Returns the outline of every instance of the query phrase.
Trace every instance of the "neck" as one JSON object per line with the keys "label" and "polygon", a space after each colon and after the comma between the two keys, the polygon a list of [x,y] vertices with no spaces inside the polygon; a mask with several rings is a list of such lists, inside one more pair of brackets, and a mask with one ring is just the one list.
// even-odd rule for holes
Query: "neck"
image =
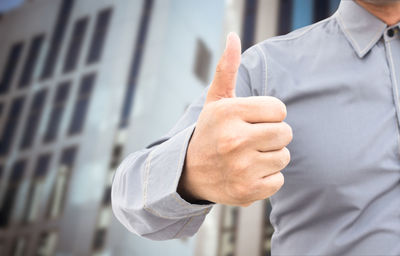
{"label": "neck", "polygon": [[355,0],[358,4],[364,8],[369,12],[384,22],[389,26],[394,25],[400,22],[400,1],[396,0]]}

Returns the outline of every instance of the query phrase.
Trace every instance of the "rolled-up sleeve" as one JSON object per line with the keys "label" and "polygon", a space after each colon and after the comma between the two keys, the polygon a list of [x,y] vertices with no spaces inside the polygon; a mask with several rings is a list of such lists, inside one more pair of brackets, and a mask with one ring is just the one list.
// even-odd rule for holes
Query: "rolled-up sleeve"
{"label": "rolled-up sleeve", "polygon": [[[212,209],[212,204],[192,204],[184,200],[177,192],[177,188],[184,165],[187,149],[189,142],[205,100],[207,88],[202,96],[191,105],[175,126],[167,135],[153,143],[147,148],[129,155],[119,166],[114,177],[111,195],[113,212],[116,217],[128,230],[141,236],[156,240],[162,240],[192,236],[197,232],[207,214]],[[249,85],[251,72],[246,68],[246,63],[253,63],[258,54],[250,51],[243,60],[239,72],[236,92],[238,96],[251,96],[252,92]],[[256,68],[253,64],[252,69]],[[258,72],[251,73],[258,74]]]}

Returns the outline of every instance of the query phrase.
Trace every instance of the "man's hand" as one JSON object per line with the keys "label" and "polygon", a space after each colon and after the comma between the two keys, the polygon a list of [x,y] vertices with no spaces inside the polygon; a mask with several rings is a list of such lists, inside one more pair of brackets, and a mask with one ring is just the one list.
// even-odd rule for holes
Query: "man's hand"
{"label": "man's hand", "polygon": [[267,96],[240,98],[235,98],[235,88],[237,72],[240,64],[241,53],[240,38],[235,34],[231,33],[227,38],[226,49],[218,64],[213,81],[209,89],[204,107],[198,119],[195,130],[189,143],[184,168],[179,185],[178,190],[182,197],[189,201],[204,200],[230,205],[247,206],[255,201],[267,198],[279,190],[284,182],[284,177],[280,171],[290,162],[290,153],[286,147],[292,139],[292,132],[290,126],[283,121],[286,116],[286,106],[276,98]]}

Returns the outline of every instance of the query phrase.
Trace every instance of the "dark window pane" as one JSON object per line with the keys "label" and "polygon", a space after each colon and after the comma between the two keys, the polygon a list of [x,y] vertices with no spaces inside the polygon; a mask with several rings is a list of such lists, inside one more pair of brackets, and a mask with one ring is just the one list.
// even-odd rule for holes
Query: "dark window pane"
{"label": "dark window pane", "polygon": [[317,22],[324,19],[328,17],[330,13],[330,2],[328,1],[314,1],[314,22]]}
{"label": "dark window pane", "polygon": [[0,120],[1,120],[3,112],[4,106],[4,104],[2,103],[0,103]]}
{"label": "dark window pane", "polygon": [[29,51],[28,54],[22,73],[19,83],[19,87],[25,87],[29,85],[31,81],[34,70],[34,69],[36,65],[42,44],[44,40],[44,36],[45,35],[41,34],[34,37],[30,45]]}
{"label": "dark window pane", "polygon": [[111,201],[111,187],[107,187],[107,188],[104,192],[102,201],[102,205],[105,206],[110,205]]}
{"label": "dark window pane", "polygon": [[27,253],[28,243],[28,239],[25,237],[16,236],[12,244],[11,251],[11,255],[15,256],[19,256],[26,255]]}
{"label": "dark window pane", "polygon": [[120,122],[119,127],[122,128],[127,126],[133,103],[134,94],[138,75],[141,63],[144,46],[147,35],[151,12],[153,4],[153,0],[147,0],[144,4],[139,25],[139,29],[136,40],[135,45],[135,49],[133,52],[132,60],[128,79],[128,83],[126,89],[125,96],[122,108]]}
{"label": "dark window pane", "polygon": [[106,234],[106,229],[102,228],[101,229],[97,229],[94,236],[93,244],[92,246],[94,251],[99,250],[102,248],[103,248],[105,240]]}
{"label": "dark window pane", "polygon": [[281,35],[289,33],[292,29],[292,16],[293,0],[280,0],[279,3],[279,15],[278,30],[278,34]]}
{"label": "dark window pane", "polygon": [[34,170],[33,179],[31,180],[29,185],[27,197],[25,201],[25,206],[24,208],[22,222],[25,223],[35,220],[37,217],[39,206],[41,202],[42,195],[42,191],[44,186],[44,179],[47,173],[49,166],[51,157],[48,153],[39,157]]}
{"label": "dark window pane", "polygon": [[7,61],[3,71],[1,83],[0,81],[0,94],[3,94],[7,92],[11,85],[19,60],[20,59],[23,48],[23,43],[21,42],[13,45],[10,52],[9,53]]}
{"label": "dark window pane", "polygon": [[74,70],[78,62],[80,54],[86,31],[88,22],[88,18],[86,17],[78,20],[75,24],[72,36],[70,41],[69,46],[66,57],[65,56],[64,70],[63,68],[64,73]]}
{"label": "dark window pane", "polygon": [[122,152],[123,148],[121,144],[120,146],[119,144],[114,146],[112,156],[111,155],[110,167],[113,169],[117,167],[121,159]]}
{"label": "dark window pane", "polygon": [[44,142],[47,142],[54,141],[58,134],[59,126],[62,119],[66,103],[68,98],[70,86],[70,82],[65,82],[61,84],[60,84],[58,88],[54,99],[49,121],[47,127],[44,137]]}
{"label": "dark window pane", "polygon": [[100,11],[97,17],[94,33],[92,37],[92,38],[87,59],[87,63],[90,64],[99,61],[101,57],[102,51],[108,28],[112,13],[112,9],[107,9]]}
{"label": "dark window pane", "polygon": [[47,232],[41,234],[39,240],[35,255],[38,256],[44,256],[53,255],[56,253],[54,253],[57,243],[58,238],[58,234],[57,231],[45,231]]}
{"label": "dark window pane", "polygon": [[64,37],[67,26],[72,9],[73,8],[74,0],[63,0],[57,17],[58,17],[53,33],[48,52],[45,60],[44,67],[42,71],[41,78],[43,79],[51,77],[53,73]]}
{"label": "dark window pane", "polygon": [[0,145],[0,155],[4,155],[8,154],[9,151],[17,128],[20,116],[23,109],[24,101],[24,97],[20,97],[13,100],[10,110],[8,114],[8,118],[6,122],[5,123],[5,127],[1,138]]}
{"label": "dark window pane", "polygon": [[333,14],[337,9],[340,3],[340,0],[330,0],[330,5],[329,10],[330,8],[330,14]]}
{"label": "dark window pane", "polygon": [[63,210],[67,192],[67,190],[73,167],[77,150],[76,147],[71,147],[64,150],[62,154],[59,166],[57,171],[57,175],[52,186],[52,190],[47,209],[46,216],[49,218],[54,218],[59,217]]}
{"label": "dark window pane", "polygon": [[41,118],[42,111],[45,103],[46,95],[47,94],[45,89],[42,90],[38,92],[37,92],[31,105],[29,114],[28,115],[20,147],[21,149],[25,149],[31,146],[36,134],[37,129],[40,122]]}
{"label": "dark window pane", "polygon": [[201,81],[206,84],[209,82],[209,73],[211,61],[211,53],[210,51],[202,40],[198,39],[197,41],[196,54],[194,69],[195,74],[197,78]]}
{"label": "dark window pane", "polygon": [[16,195],[17,195],[22,178],[24,174],[26,164],[26,160],[19,160],[14,164],[12,169],[11,172],[10,178],[5,191],[5,195],[2,206],[0,210],[0,227],[6,227],[9,221],[9,218],[13,208]]}
{"label": "dark window pane", "polygon": [[78,97],[76,102],[75,105],[68,133],[71,135],[81,132],[85,121],[86,114],[88,107],[90,99],[92,88],[94,84],[95,76],[94,74],[91,74],[84,76],[82,80],[80,85]]}
{"label": "dark window pane", "polygon": [[244,13],[242,43],[242,51],[244,51],[248,48],[253,45],[254,41],[254,37],[255,33],[257,8],[257,1],[259,0],[248,0],[246,1],[245,2],[245,8]]}
{"label": "dark window pane", "polygon": [[41,156],[40,156],[36,164],[34,172],[34,178],[37,179],[41,178],[45,176],[47,172],[51,157],[50,154],[46,154]]}

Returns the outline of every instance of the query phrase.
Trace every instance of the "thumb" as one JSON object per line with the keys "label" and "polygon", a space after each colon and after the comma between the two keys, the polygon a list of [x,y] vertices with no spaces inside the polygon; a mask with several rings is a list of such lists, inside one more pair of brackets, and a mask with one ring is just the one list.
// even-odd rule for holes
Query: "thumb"
{"label": "thumb", "polygon": [[241,56],[241,44],[239,36],[231,31],[227,38],[226,47],[222,56],[220,59],[215,72],[214,78],[210,87],[207,94],[206,103],[216,101],[222,98],[231,98],[235,97],[235,90],[236,80],[238,69],[240,64]]}

